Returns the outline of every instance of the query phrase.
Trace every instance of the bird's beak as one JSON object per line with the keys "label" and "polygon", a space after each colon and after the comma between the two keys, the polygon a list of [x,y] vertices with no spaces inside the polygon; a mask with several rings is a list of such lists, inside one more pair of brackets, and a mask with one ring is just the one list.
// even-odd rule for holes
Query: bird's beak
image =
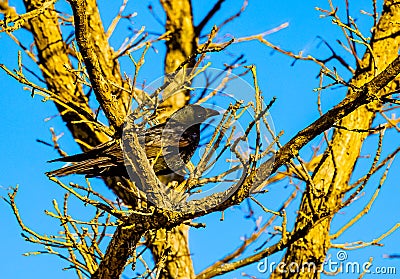
{"label": "bird's beak", "polygon": [[206,118],[207,118],[221,114],[217,111],[212,109],[205,108],[206,112]]}

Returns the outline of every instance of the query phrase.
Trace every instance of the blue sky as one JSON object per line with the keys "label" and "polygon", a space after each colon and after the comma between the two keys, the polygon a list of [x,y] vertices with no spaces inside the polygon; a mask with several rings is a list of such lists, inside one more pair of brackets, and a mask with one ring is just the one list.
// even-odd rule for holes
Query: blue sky
{"label": "blue sky", "polygon": [[[31,99],[30,92],[0,71],[1,90],[0,149],[3,158],[0,162],[0,196],[6,196],[8,187],[20,186],[17,200],[21,215],[27,224],[41,233],[56,233],[60,228],[58,223],[44,214],[44,209],[52,209],[53,198],[61,204],[64,193],[45,176],[44,172],[54,168],[45,161],[58,157],[57,153],[51,148],[37,142],[37,139],[50,141],[49,127],[54,127],[57,134],[65,133],[60,142],[64,150],[71,154],[79,152],[67,129],[58,116],[49,121],[43,120],[58,113],[51,102],[44,103],[38,95]],[[266,101],[276,95],[278,99],[271,111],[276,131],[284,130],[282,143],[287,142],[291,137],[318,117],[316,102],[317,96],[313,89],[318,87],[318,66],[310,62],[297,61],[292,67],[293,59],[283,56],[256,41],[231,46],[227,51],[210,56],[213,66],[217,67],[232,60],[231,54],[244,54],[248,65],[253,64],[257,66],[260,85]],[[236,37],[258,34],[287,22],[289,27],[265,38],[285,49],[297,52],[303,50],[305,54],[312,54],[319,58],[326,58],[331,54],[317,36],[324,38],[354,66],[354,61],[334,42],[338,38],[343,39],[339,29],[333,25],[329,19],[321,19],[315,7],[329,8],[327,1],[260,1],[251,1],[240,18],[226,26],[222,31]],[[73,271],[62,271],[68,264],[51,255],[23,257],[23,253],[44,249],[38,246],[24,241],[20,235],[21,231],[8,205],[0,201],[0,235],[2,250],[0,257],[0,266],[3,278],[54,278],[75,278]],[[221,222],[219,212],[197,220],[207,224],[207,229],[191,229],[190,244],[197,273],[240,245],[242,237],[251,235],[254,228],[254,220],[244,218],[248,213],[247,202],[225,211],[225,221]],[[361,240],[370,241],[384,233],[399,221],[398,199],[400,195],[398,176],[399,162],[395,161],[384,186],[371,211],[355,225],[343,234],[335,243],[351,242]],[[165,18],[157,1],[132,1],[127,9],[138,13],[132,23],[125,22],[120,25],[110,42],[117,47],[131,31],[127,28],[139,29],[144,24],[149,32],[161,33],[163,29],[145,8],[150,2],[161,19]],[[400,261],[383,259],[384,254],[400,253],[399,246],[400,231],[397,231],[382,241],[383,247],[372,247],[348,252],[349,261],[365,262],[373,256],[375,266],[395,266],[400,274]],[[331,227],[334,232],[354,216],[368,202],[378,183],[380,177],[374,177],[367,186],[363,195],[350,207],[344,209],[335,218]],[[164,46],[159,44],[156,51],[150,50],[140,76],[147,84],[162,75]],[[267,208],[277,209],[294,188],[286,181],[269,187],[269,193],[259,199]],[[4,33],[0,33],[0,62],[12,69],[17,66],[17,46]],[[361,9],[371,12],[373,7],[366,1],[352,1],[350,7],[353,15],[361,29],[367,36],[372,23],[371,18],[360,13]],[[240,9],[242,1],[232,0],[222,5],[222,9],[204,29],[209,31],[213,24],[217,24]],[[339,89],[324,91],[322,106],[325,111],[344,97],[345,90]],[[118,11],[118,7],[105,2],[100,6],[105,26],[109,24]],[[200,0],[193,0],[194,21],[198,23],[211,7]],[[242,272],[262,278],[266,276],[258,272],[256,264],[226,275],[222,278],[242,278]],[[394,132],[389,132],[384,144],[388,151],[398,147]],[[289,226],[292,226],[300,200],[298,196],[288,213]],[[361,155],[373,154],[377,137],[369,139]],[[113,196],[98,179],[93,179],[92,185],[108,196]],[[71,207],[71,212],[80,215],[84,209],[74,201]],[[23,41],[32,40],[25,31],[18,31],[14,34]],[[122,62],[123,70],[128,73],[134,71],[127,59]],[[369,162],[366,158],[364,163],[358,164],[356,176],[367,167]],[[351,76],[343,67],[335,65],[345,79]],[[306,160],[311,155],[311,145],[301,151]],[[339,14],[344,12],[343,1],[336,1],[335,5],[340,5]],[[9,1],[16,4],[19,12],[23,11],[20,1]],[[24,62],[33,69],[38,69],[23,56]],[[263,213],[253,205],[256,217]],[[282,253],[267,260],[278,261]],[[68,6],[65,2],[59,2],[58,9]],[[351,275],[340,275],[340,278],[355,278]],[[337,250],[330,250],[333,259]],[[250,253],[257,245],[247,251]]]}

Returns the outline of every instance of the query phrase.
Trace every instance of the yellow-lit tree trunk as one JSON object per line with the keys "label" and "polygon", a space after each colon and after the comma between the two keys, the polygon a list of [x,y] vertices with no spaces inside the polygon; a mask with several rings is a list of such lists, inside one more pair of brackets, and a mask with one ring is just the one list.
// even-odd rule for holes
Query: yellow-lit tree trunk
{"label": "yellow-lit tree trunk", "polygon": [[[88,101],[82,90],[80,83],[77,82],[75,75],[67,70],[65,66],[72,68],[67,52],[67,48],[63,40],[56,12],[51,8],[29,21],[30,28],[38,53],[40,68],[47,84],[48,89],[60,96],[64,100],[78,106],[81,110],[80,114],[68,111],[62,106],[57,106],[64,121],[68,127],[76,141],[77,141],[85,151],[88,146],[95,146],[107,140],[106,135],[95,129],[90,123],[86,122],[78,124],[72,124],[72,121],[89,120],[94,117],[93,113],[88,105]],[[34,0],[24,0],[27,11],[32,11],[41,6],[46,1]]]}
{"label": "yellow-lit tree trunk", "polygon": [[[374,103],[360,107],[340,121],[339,125],[348,129],[336,129],[330,144],[330,149],[326,149],[326,156],[312,176],[313,186],[309,184],[303,197],[296,223],[295,230],[300,230],[319,216],[329,213],[338,206],[349,187],[348,183],[352,174],[364,140],[368,133],[356,131],[369,129],[379,107]],[[390,0],[385,2],[383,12],[370,44],[374,54],[374,61],[370,52],[366,52],[358,69],[351,82],[355,86],[360,87],[380,72],[397,57],[400,43],[400,2]],[[333,216],[325,219],[310,230],[306,236],[290,245],[283,260],[285,264],[296,263],[298,267],[308,263],[315,263],[319,270],[324,261],[328,250],[331,246],[330,237],[330,226]],[[321,274],[305,268],[303,272],[297,273],[289,272],[286,268],[283,274],[276,269],[270,278],[319,278]],[[393,91],[398,88],[398,82],[392,82],[389,86],[385,87],[385,91]],[[350,90],[347,95],[352,96],[353,92]],[[375,73],[374,64],[377,69]]]}

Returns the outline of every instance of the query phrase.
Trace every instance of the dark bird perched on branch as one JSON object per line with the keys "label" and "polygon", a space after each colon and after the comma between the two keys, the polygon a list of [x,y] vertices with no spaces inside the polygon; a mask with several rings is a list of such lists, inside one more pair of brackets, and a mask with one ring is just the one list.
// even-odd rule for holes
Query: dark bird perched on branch
{"label": "dark bird perched on branch", "polygon": [[[185,166],[193,155],[200,141],[200,124],[210,117],[220,114],[216,111],[211,109],[204,108],[198,105],[188,105],[173,113],[165,123],[159,124],[143,131],[136,131],[137,134],[145,149],[146,155],[153,167],[154,171],[157,175],[164,175],[183,170]],[[88,177],[103,176],[122,176],[129,177],[124,164],[124,157],[121,144],[121,140],[113,140],[95,147],[89,151],[79,154],[48,161],[52,162],[60,161],[73,163],[69,166],[45,173],[49,176],[64,176],[72,174],[84,174]]]}

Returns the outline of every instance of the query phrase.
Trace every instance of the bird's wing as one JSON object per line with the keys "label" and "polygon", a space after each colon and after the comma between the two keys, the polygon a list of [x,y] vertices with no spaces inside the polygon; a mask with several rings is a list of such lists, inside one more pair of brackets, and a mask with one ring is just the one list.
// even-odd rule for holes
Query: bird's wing
{"label": "bird's wing", "polygon": [[[182,126],[175,125],[171,127],[161,127],[164,129],[154,129],[150,128],[146,133],[145,138],[145,146],[146,154],[149,159],[153,159],[157,157],[164,156],[174,157],[182,152],[192,154],[197,147],[199,140],[200,135],[196,130],[196,126],[193,132],[190,128],[184,132],[184,127]],[[187,150],[189,152],[181,151],[183,150]]]}

